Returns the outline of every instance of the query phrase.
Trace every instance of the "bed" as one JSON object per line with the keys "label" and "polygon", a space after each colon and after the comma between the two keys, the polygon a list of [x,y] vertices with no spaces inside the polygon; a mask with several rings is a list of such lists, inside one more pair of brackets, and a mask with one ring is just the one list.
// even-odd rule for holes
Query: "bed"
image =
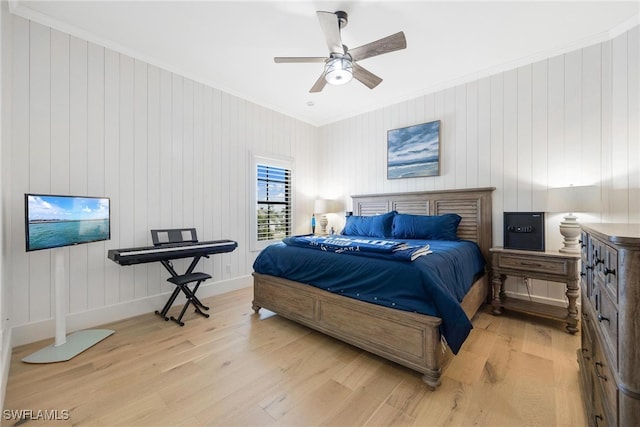
{"label": "bed", "polygon": [[[302,281],[293,280],[262,272],[271,270],[254,265],[254,291],[253,308],[256,313],[263,307],[282,316],[424,374],[421,379],[429,386],[435,388],[440,384],[442,371],[453,356],[453,352],[444,339],[442,331],[455,331],[448,319],[448,329],[444,328],[443,316],[425,314],[413,309],[399,309],[389,304],[381,304],[376,301],[365,301],[341,294],[342,289],[351,289],[344,282],[334,289],[313,286]],[[353,212],[356,217],[382,216],[391,212],[410,215],[444,216],[448,214],[457,214],[460,218],[456,233],[459,239],[474,242],[484,260],[490,260],[492,207],[491,196],[494,188],[470,189],[353,196]],[[459,309],[467,320],[472,318],[481,305],[487,301],[490,288],[487,273],[475,275],[459,304]],[[353,263],[360,259],[370,267],[372,262],[368,257],[319,253],[318,256],[342,257]],[[374,273],[370,279],[372,288],[384,279]],[[321,252],[307,249],[298,249],[307,252]],[[288,250],[281,246],[277,250],[283,251]],[[393,261],[380,260],[381,263]]]}

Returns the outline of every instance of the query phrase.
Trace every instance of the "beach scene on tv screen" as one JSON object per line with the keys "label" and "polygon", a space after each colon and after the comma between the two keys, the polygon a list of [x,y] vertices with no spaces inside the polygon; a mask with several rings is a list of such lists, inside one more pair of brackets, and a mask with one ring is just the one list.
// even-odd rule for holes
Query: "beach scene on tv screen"
{"label": "beach scene on tv screen", "polygon": [[64,246],[109,239],[110,228],[109,223],[109,198],[103,198],[35,195],[29,195],[27,200],[28,230],[28,245],[27,250],[33,250]]}

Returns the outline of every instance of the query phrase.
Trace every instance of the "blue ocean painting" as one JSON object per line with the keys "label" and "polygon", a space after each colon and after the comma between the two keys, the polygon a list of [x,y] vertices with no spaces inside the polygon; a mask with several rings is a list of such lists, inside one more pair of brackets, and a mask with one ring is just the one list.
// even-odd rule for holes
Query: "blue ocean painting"
{"label": "blue ocean painting", "polygon": [[102,240],[110,239],[110,217],[109,198],[57,196],[39,195],[28,195],[27,200],[27,234],[27,251],[65,246]]}
{"label": "blue ocean painting", "polygon": [[388,168],[387,179],[433,176],[439,176],[439,164],[440,120],[388,131],[388,153],[387,158]]}

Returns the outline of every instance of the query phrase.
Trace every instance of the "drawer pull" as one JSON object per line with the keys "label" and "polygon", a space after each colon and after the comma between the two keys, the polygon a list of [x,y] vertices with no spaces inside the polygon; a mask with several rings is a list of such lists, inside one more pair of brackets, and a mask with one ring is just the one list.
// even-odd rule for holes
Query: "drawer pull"
{"label": "drawer pull", "polygon": [[616,271],[615,269],[611,269],[611,270],[605,267],[605,269],[604,274],[607,275],[611,274],[612,275],[616,275]]}
{"label": "drawer pull", "polygon": [[597,317],[599,322],[606,321],[609,323],[610,323],[610,319],[606,317],[602,316],[601,312],[600,314],[599,312]]}
{"label": "drawer pull", "polygon": [[523,266],[532,267],[541,268],[542,266],[541,264],[537,263],[521,262],[522,267]]}
{"label": "drawer pull", "polygon": [[580,277],[585,277],[586,275],[586,273],[580,272]]}
{"label": "drawer pull", "polygon": [[595,415],[595,423],[596,427],[599,427],[599,421],[603,421],[603,417],[600,415]]}
{"label": "drawer pull", "polygon": [[604,381],[607,381],[607,377],[603,375],[600,374],[599,369],[599,368],[605,366],[600,362],[596,362],[595,365],[595,370],[596,376]]}
{"label": "drawer pull", "polygon": [[598,265],[599,264],[604,264],[604,259],[596,259],[595,262],[594,267]]}
{"label": "drawer pull", "polygon": [[594,266],[588,265],[586,266],[586,270],[590,270],[594,269]]}
{"label": "drawer pull", "polygon": [[580,247],[582,248],[586,247],[586,244],[581,240],[579,240]]}

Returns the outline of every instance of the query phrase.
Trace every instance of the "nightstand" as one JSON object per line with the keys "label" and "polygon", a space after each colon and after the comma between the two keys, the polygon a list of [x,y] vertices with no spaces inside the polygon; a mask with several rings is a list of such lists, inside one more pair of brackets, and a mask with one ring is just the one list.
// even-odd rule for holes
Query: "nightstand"
{"label": "nightstand", "polygon": [[[492,275],[493,295],[492,299],[493,313],[497,315],[502,314],[502,308],[535,315],[566,322],[566,330],[573,335],[578,331],[578,312],[576,304],[576,300],[579,294],[579,286],[580,274],[579,269],[580,253],[575,254],[566,254],[555,251],[547,251],[543,252],[508,249],[500,247],[490,248],[492,259],[491,271]],[[504,282],[507,276],[514,276],[545,280],[566,284],[567,308],[506,297],[504,290]]]}

